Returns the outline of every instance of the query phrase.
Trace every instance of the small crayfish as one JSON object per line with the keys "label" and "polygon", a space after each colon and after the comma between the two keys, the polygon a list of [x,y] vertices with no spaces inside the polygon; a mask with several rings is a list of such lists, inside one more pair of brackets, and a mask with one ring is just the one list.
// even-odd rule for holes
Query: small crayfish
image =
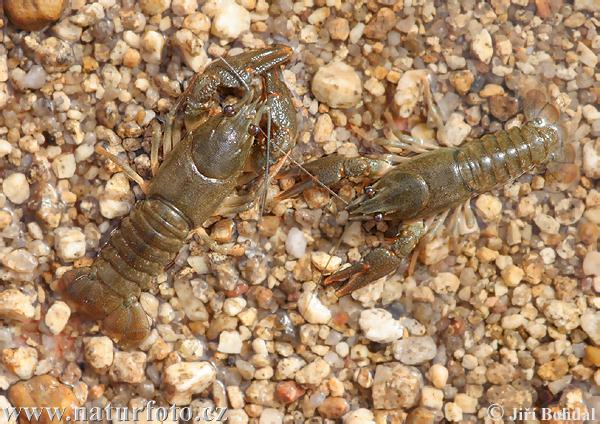
{"label": "small crayfish", "polygon": [[[234,191],[241,175],[247,168],[258,167],[284,157],[294,145],[297,131],[296,111],[292,104],[291,93],[282,79],[281,65],[290,59],[292,51],[288,46],[276,45],[271,47],[249,51],[230,58],[213,61],[202,74],[196,75],[165,119],[165,129],[161,139],[159,122],[154,121],[151,160],[154,178],[147,183],[124,163],[104,150],[99,151],[119,164],[130,177],[140,184],[147,197],[137,202],[131,212],[112,233],[91,266],[70,270],[63,275],[61,283],[64,295],[76,310],[102,322],[102,330],[124,344],[137,345],[149,334],[151,327],[150,319],[139,302],[140,292],[149,290],[156,284],[155,278],[175,258],[191,231],[200,226],[226,203],[228,213],[245,209],[252,196],[227,203]],[[224,105],[218,113],[207,112],[221,94],[239,94],[237,103]],[[268,125],[269,140],[275,148],[271,153],[265,142],[264,125]],[[165,154],[163,162],[158,167],[158,159],[161,143]],[[256,77],[262,78],[262,86],[257,90],[252,86]]]}
{"label": "small crayfish", "polygon": [[[493,190],[512,181],[537,167],[546,165],[564,152],[566,130],[558,109],[547,101],[545,94],[538,90],[531,90],[525,94],[524,111],[526,122],[522,125],[471,140],[456,148],[439,148],[407,158],[395,166],[385,160],[362,157],[348,158],[335,154],[304,164],[302,171],[312,175],[279,195],[280,199],[290,197],[316,184],[333,186],[344,178],[367,178],[380,177],[375,183],[365,188],[363,194],[346,206],[350,218],[366,219],[371,218],[378,222],[385,220],[397,223],[435,217],[467,202],[474,196]],[[324,285],[340,284],[336,292],[337,296],[344,296],[373,282],[397,270],[404,262],[430,228],[430,224],[415,221],[400,227],[391,245],[374,249],[367,254],[362,261],[332,274],[324,279]],[[407,145],[399,139],[395,141],[387,140],[382,144],[390,150],[403,148]],[[297,168],[279,176],[281,177],[302,175]]]}

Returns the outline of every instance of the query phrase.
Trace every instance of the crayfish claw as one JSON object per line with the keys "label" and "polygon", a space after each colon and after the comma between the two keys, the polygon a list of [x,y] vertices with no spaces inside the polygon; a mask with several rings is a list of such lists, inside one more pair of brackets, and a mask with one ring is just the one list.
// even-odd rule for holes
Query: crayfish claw
{"label": "crayfish claw", "polygon": [[385,248],[377,248],[370,252],[361,262],[339,271],[325,278],[323,284],[326,286],[333,285],[348,280],[347,282],[340,285],[336,292],[337,297],[342,297],[351,293],[395,271],[402,264],[402,259],[397,256],[391,251]]}

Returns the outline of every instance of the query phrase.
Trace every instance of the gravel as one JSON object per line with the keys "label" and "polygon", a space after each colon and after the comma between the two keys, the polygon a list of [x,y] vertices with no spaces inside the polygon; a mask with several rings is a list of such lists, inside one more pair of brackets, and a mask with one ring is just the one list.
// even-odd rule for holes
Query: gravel
{"label": "gravel", "polygon": [[[600,112],[598,2],[588,0],[443,3],[228,0],[5,1],[0,61],[0,290],[0,342],[2,407],[46,404],[53,406],[141,405],[152,399],[162,405],[225,406],[230,423],[344,422],[350,424],[384,422],[484,422],[489,402],[510,408],[598,409],[600,394],[600,303],[600,257],[597,243],[600,236]],[[327,154],[382,156],[381,140],[408,134],[431,145],[458,146],[466,140],[523,123],[523,95],[532,87],[545,89],[562,110],[570,130],[565,156],[547,171],[541,168],[472,200],[475,226],[468,226],[464,207],[440,224],[439,231],[419,247],[411,276],[399,271],[341,300],[321,286],[322,276],[358,262],[372,248],[386,245],[395,228],[388,222],[350,220],[344,206],[361,194],[370,179],[343,180],[332,189],[339,197],[317,187],[291,199],[277,202],[273,197],[293,184],[292,178],[272,178],[262,219],[257,208],[232,216],[211,218],[204,226],[214,244],[193,235],[172,265],[139,300],[153,322],[152,335],[137,349],[126,349],[112,342],[94,322],[73,312],[62,299],[60,276],[70,268],[88,266],[112,231],[144,194],[119,168],[95,153],[100,144],[127,162],[146,179],[151,179],[148,123],[156,116],[164,117],[192,76],[214,59],[275,43],[290,44],[295,56],[282,70],[303,123],[291,158],[300,164]],[[441,121],[427,111],[425,89],[430,85]],[[404,148],[391,153],[410,156]]]}

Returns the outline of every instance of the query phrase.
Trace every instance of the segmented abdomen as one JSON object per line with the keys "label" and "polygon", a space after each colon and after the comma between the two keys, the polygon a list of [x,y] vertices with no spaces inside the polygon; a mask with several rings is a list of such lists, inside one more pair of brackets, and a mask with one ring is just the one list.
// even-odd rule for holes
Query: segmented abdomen
{"label": "segmented abdomen", "polygon": [[170,205],[159,199],[150,198],[138,202],[130,214],[121,222],[120,227],[112,233],[108,242],[101,250],[98,257],[93,266],[97,272],[98,279],[123,297],[134,295],[139,296],[140,290],[148,290],[151,286],[153,278],[158,274],[175,258],[190,230],[190,225],[186,218]]}
{"label": "segmented abdomen", "polygon": [[517,178],[537,166],[548,162],[558,143],[558,136],[547,127],[528,123],[520,127],[514,127],[508,130],[484,136],[479,140],[475,140],[467,143],[458,149],[457,159],[461,174],[465,182],[473,192],[480,194],[497,188]]}

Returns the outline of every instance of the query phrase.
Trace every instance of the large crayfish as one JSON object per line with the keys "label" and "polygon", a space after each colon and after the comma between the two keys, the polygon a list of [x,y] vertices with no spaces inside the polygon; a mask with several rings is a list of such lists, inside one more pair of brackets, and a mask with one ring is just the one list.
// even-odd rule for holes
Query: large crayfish
{"label": "large crayfish", "polygon": [[[514,180],[525,173],[548,163],[564,152],[566,131],[559,112],[555,106],[547,102],[546,97],[541,91],[533,90],[525,94],[524,113],[527,121],[524,125],[469,141],[456,148],[441,148],[417,155],[393,166],[384,160],[362,157],[348,158],[338,155],[331,155],[308,163],[303,166],[313,177],[297,184],[278,197],[286,198],[314,185],[315,179],[323,185],[332,186],[345,177],[381,177],[377,182],[365,188],[364,194],[353,201],[346,208],[352,218],[372,218],[377,221],[387,220],[397,223],[431,217],[460,205],[476,195],[490,191]],[[377,248],[368,253],[362,261],[329,276],[324,281],[325,286],[346,281],[335,293],[339,296],[343,296],[395,271],[411,253],[428,229],[426,225],[418,222],[402,226],[390,246]],[[388,140],[383,145],[391,149],[401,147],[402,143]],[[298,175],[298,171],[294,170],[281,176]]]}
{"label": "large crayfish", "polygon": [[[266,163],[264,125],[268,122],[274,149],[269,159],[277,160],[294,146],[297,130],[296,112],[292,104],[291,94],[282,79],[280,65],[289,60],[292,52],[288,46],[276,45],[269,48],[249,51],[226,60],[218,60],[209,65],[204,73],[196,76],[166,118],[162,146],[167,156],[158,168],[161,137],[157,130],[153,141],[151,159],[155,175],[150,183],[141,183],[147,198],[136,203],[132,211],[112,234],[91,266],[68,271],[62,278],[65,296],[77,310],[102,321],[103,330],[121,342],[132,345],[139,344],[149,333],[152,323],[139,302],[140,293],[154,286],[156,276],[174,259],[191,231],[209,218],[233,192],[243,171],[251,165],[259,166]],[[242,94],[237,103],[225,105],[217,114],[205,113],[217,100],[218,94]],[[257,93],[252,86],[257,75],[264,83]],[[123,169],[133,178],[141,178],[124,164]]]}

